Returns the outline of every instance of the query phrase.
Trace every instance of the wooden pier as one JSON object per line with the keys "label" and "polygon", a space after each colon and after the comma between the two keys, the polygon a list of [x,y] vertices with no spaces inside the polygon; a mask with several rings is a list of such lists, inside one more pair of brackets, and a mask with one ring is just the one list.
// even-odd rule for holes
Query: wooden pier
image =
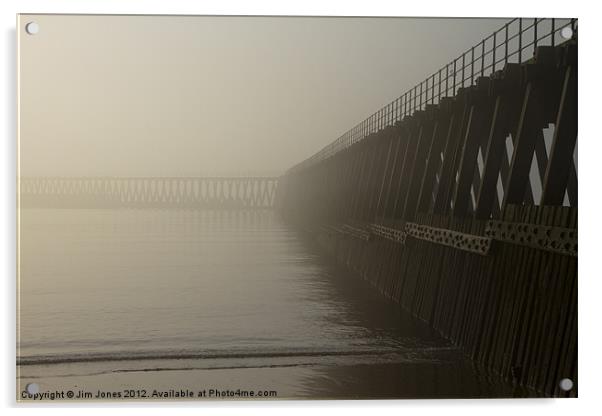
{"label": "wooden pier", "polygon": [[[353,128],[311,158],[290,169],[280,180],[275,207],[287,221],[310,233],[332,258],[345,268],[369,281],[384,295],[429,324],[489,370],[518,385],[535,389],[546,396],[577,396],[577,194],[576,144],[577,132],[577,40],[575,19],[561,23],[552,19],[515,19],[399,98]],[[568,377],[576,386],[568,392],[561,389],[558,382]],[[559,34],[568,27],[573,38],[560,42]]]}

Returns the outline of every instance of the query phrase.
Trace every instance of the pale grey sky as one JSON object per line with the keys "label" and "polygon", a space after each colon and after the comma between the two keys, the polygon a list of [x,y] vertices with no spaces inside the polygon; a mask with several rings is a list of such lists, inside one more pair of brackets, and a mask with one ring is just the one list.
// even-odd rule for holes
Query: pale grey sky
{"label": "pale grey sky", "polygon": [[[20,135],[21,175],[29,176],[186,176],[279,174],[319,149],[505,23],[498,19],[344,18],[247,17],[84,16],[25,15],[20,18]],[[24,25],[31,21],[39,23],[39,33],[32,36],[24,33]]]}

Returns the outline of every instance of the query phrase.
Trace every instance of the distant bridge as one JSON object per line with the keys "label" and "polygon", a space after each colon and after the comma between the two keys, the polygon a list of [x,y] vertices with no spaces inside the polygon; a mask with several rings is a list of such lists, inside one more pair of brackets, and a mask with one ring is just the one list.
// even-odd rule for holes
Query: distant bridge
{"label": "distant bridge", "polygon": [[22,207],[91,208],[114,208],[118,207],[149,208],[158,207],[192,209],[257,209],[272,208],[279,178],[273,177],[25,177],[19,179],[20,203]]}

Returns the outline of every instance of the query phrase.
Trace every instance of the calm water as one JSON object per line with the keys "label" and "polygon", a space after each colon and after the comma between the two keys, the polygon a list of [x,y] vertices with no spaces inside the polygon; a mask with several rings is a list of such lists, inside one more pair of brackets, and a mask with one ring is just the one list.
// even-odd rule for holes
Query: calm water
{"label": "calm water", "polygon": [[41,389],[181,388],[266,389],[277,390],[279,398],[459,397],[523,395],[495,379],[488,377],[434,332],[376,294],[368,284],[335,268],[270,212],[234,212],[147,210],[51,210],[23,209],[21,214],[19,344],[19,391],[26,383],[37,382]]}

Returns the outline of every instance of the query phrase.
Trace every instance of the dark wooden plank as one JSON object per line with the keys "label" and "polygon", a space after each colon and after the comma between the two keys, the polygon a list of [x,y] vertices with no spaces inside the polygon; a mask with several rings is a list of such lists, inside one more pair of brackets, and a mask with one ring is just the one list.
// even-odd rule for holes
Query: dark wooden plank
{"label": "dark wooden plank", "polygon": [[464,102],[457,102],[454,117],[454,122],[450,124],[449,134],[447,139],[440,171],[439,172],[439,184],[437,188],[433,212],[437,213],[447,213],[450,209],[450,200],[451,194],[455,181],[456,155],[458,144],[463,134],[464,128],[470,107],[468,103]]}
{"label": "dark wooden plank", "polygon": [[508,176],[505,181],[506,185],[503,199],[502,208],[509,204],[520,204],[524,201],[526,189],[526,185],[529,181],[529,175],[536,142],[535,140],[538,130],[541,130],[543,123],[543,105],[540,94],[533,82],[527,85],[524,97],[519,123],[518,130]]}
{"label": "dark wooden plank", "polygon": [[572,67],[568,67],[566,71],[559,109],[555,127],[550,157],[543,181],[543,192],[541,200],[541,204],[546,205],[562,205],[563,203],[571,169],[573,165],[573,152],[577,138],[577,81],[576,68]]}
{"label": "dark wooden plank", "polygon": [[471,201],[471,188],[473,184],[475,171],[477,168],[477,158],[482,136],[486,134],[486,130],[490,122],[491,111],[489,105],[483,100],[477,100],[471,107],[468,120],[460,162],[458,174],[458,180],[454,189],[453,202],[453,214],[457,216],[464,216],[468,214]]}
{"label": "dark wooden plank", "polygon": [[407,221],[412,221],[415,215],[418,202],[418,196],[420,189],[429,149],[433,139],[433,134],[434,124],[433,120],[426,119],[421,122],[420,132],[411,161],[410,168],[408,172],[409,176],[404,197],[403,210],[400,217]]}

